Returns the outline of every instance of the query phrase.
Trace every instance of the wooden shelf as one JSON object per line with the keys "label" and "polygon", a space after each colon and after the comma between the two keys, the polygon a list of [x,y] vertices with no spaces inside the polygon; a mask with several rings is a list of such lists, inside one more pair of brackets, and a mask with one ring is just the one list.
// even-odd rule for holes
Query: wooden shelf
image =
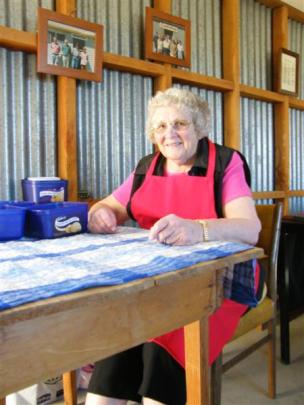
{"label": "wooden shelf", "polygon": [[164,75],[166,71],[164,65],[159,64],[137,59],[135,58],[107,53],[103,53],[103,61],[104,67],[109,69],[122,71],[137,74],[154,77]]}
{"label": "wooden shelf", "polygon": [[202,87],[215,90],[224,91],[229,91],[234,89],[232,81],[204,75],[197,73],[187,71],[175,68],[172,68],[172,79],[179,82],[195,86]]}
{"label": "wooden shelf", "polygon": [[270,102],[275,103],[279,103],[284,101],[284,97],[287,97],[281,94],[271,91],[263,89],[260,89],[246,85],[242,84],[240,84],[240,88],[241,96],[245,97],[262,101]]}
{"label": "wooden shelf", "polygon": [[37,49],[37,38],[35,33],[25,31],[21,31],[11,28],[0,25],[0,46],[5,47],[12,49],[16,51],[22,51],[30,53],[36,53]]}

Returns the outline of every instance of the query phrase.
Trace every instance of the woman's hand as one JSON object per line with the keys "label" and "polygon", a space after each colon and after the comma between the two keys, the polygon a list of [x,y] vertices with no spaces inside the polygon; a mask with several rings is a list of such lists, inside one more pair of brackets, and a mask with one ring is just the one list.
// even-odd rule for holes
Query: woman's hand
{"label": "woman's hand", "polygon": [[124,206],[117,201],[114,196],[111,195],[93,205],[89,212],[88,221],[88,228],[90,232],[95,233],[113,233],[117,230],[117,225],[122,223],[129,219],[127,212]]}
{"label": "woman's hand", "polygon": [[105,205],[104,205],[89,213],[88,224],[88,228],[90,232],[95,233],[115,233],[117,226],[117,222],[115,214],[111,208]]}
{"label": "woman's hand", "polygon": [[173,214],[169,214],[159,220],[154,224],[150,230],[149,238],[158,242],[171,245],[191,245],[203,241],[202,232],[202,228],[200,224],[194,220],[184,219]]}

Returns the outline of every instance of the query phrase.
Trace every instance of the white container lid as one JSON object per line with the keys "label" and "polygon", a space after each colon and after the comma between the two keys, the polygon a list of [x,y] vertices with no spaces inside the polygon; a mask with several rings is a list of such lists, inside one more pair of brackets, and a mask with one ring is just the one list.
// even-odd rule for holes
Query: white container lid
{"label": "white container lid", "polygon": [[34,181],[53,181],[62,180],[58,177],[29,177],[25,180]]}

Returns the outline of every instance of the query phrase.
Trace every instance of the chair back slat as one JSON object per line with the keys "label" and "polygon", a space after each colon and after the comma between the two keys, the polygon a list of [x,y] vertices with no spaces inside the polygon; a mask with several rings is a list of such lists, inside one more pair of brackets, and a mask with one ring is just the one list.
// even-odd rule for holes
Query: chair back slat
{"label": "chair back slat", "polygon": [[265,205],[257,205],[256,208],[259,219],[260,219],[262,228],[261,229],[257,246],[263,248],[267,257],[267,264],[266,268],[267,272],[267,283],[269,290],[270,295],[275,298],[276,294],[276,278],[279,243],[281,224],[283,209],[283,204],[279,202],[275,204]]}

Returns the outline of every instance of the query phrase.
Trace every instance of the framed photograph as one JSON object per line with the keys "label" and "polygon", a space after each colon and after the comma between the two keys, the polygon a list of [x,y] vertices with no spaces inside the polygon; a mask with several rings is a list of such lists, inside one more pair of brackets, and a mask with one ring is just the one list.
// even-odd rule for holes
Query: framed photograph
{"label": "framed photograph", "polygon": [[146,7],[145,38],[145,58],[148,59],[186,67],[190,67],[191,55],[191,42],[190,21],[171,15],[149,7]]}
{"label": "framed photograph", "polygon": [[98,81],[102,81],[102,62],[103,40],[103,26],[54,12],[50,10],[38,8],[38,38],[37,61],[37,72],[66,76],[79,79]]}
{"label": "framed photograph", "polygon": [[280,53],[279,64],[279,82],[278,87],[279,85],[278,91],[282,93],[294,96],[298,96],[299,78],[299,54],[286,49],[282,48]]}

